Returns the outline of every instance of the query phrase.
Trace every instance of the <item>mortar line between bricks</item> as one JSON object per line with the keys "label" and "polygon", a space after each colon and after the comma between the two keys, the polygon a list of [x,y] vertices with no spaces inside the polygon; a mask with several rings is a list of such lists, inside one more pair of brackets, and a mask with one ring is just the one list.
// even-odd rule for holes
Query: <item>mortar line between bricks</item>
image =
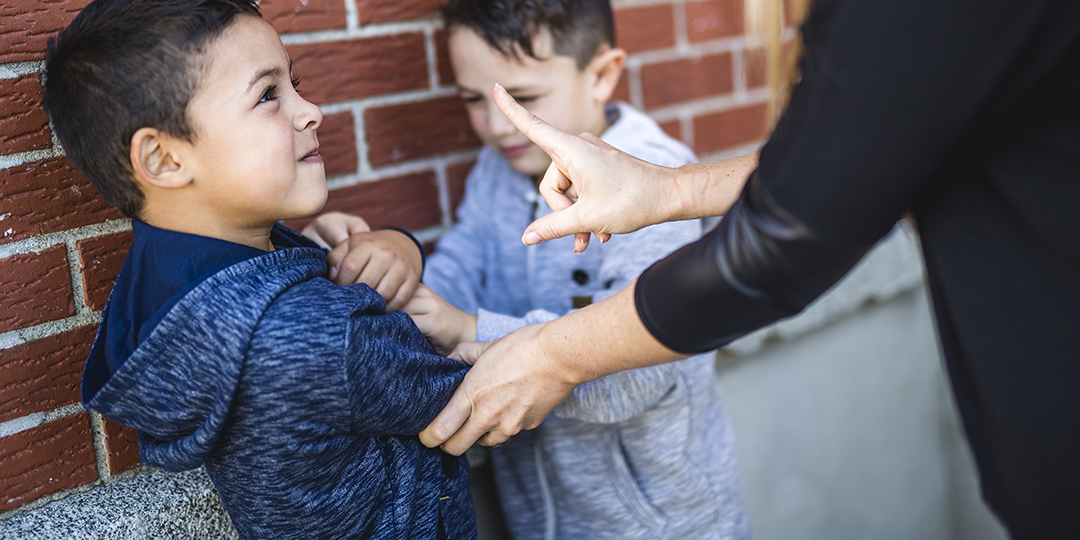
{"label": "mortar line between bricks", "polygon": [[612,8],[617,11],[621,9],[661,5],[667,5],[672,3],[672,0],[611,0]]}
{"label": "mortar line between bricks", "polygon": [[55,134],[53,137],[53,147],[49,148],[11,154],[5,155],[0,155],[0,170],[6,169],[32,162],[55,158],[64,155],[62,149],[55,143]]}
{"label": "mortar line between bricks", "polygon": [[439,206],[442,218],[440,222],[443,227],[448,227],[452,225],[452,218],[450,206],[449,183],[447,177],[447,168],[451,165],[445,160],[441,160],[435,170],[435,178],[438,191]]}
{"label": "mortar line between bricks", "polygon": [[716,97],[710,97],[647,110],[648,114],[658,122],[664,122],[680,118],[683,110],[690,110],[694,117],[758,104],[767,103],[769,95],[768,89],[756,89],[740,95],[732,94]]}
{"label": "mortar line between bricks", "polygon": [[104,427],[104,421],[100,413],[93,411],[89,411],[92,439],[92,446],[95,456],[99,480],[108,484],[112,476],[108,460],[108,452]]}
{"label": "mortar line between bricks", "polygon": [[437,157],[423,158],[402,163],[389,165],[375,169],[363,170],[355,173],[333,177],[327,180],[329,190],[335,190],[362,184],[375,182],[396,177],[428,171],[436,168],[442,163],[451,165],[474,159],[478,156],[479,150],[467,150],[443,154]]}
{"label": "mortar line between bricks", "polygon": [[425,29],[441,27],[441,23],[435,18],[399,22],[379,23],[368,26],[360,24],[355,28],[337,29],[281,35],[282,41],[286,46],[293,45],[308,44],[369,38],[374,37],[383,37],[411,33],[422,33]]}
{"label": "mortar line between bricks", "polygon": [[87,305],[85,284],[82,273],[83,267],[82,261],[78,251],[77,241],[69,240],[64,243],[66,247],[66,256],[69,268],[72,286],[76,315],[87,313],[93,310]]}
{"label": "mortar line between bricks", "polygon": [[747,48],[750,43],[745,36],[738,36],[697,43],[684,48],[677,46],[632,53],[627,60],[628,65],[642,66],[652,64],[691,59],[707,55],[722,53],[732,53],[737,50]]}
{"label": "mortar line between bricks", "polygon": [[85,326],[98,324],[101,312],[87,312],[63,319],[52,321],[29,327],[13,330],[0,334],[0,352],[31,341],[59,334]]}
{"label": "mortar line between bricks", "polygon": [[121,218],[61,231],[45,234],[6,244],[0,246],[0,260],[15,255],[30,253],[36,253],[68,241],[80,241],[88,238],[132,230],[130,220],[126,218]]}
{"label": "mortar line between bricks", "polygon": [[344,3],[346,11],[346,25],[349,30],[358,30],[360,25],[359,20],[359,13],[356,4],[356,0],[344,0]]}
{"label": "mortar line between bricks", "polygon": [[424,31],[425,55],[428,71],[429,88],[434,91],[439,89],[438,61],[437,57],[435,39],[435,29],[429,28]]}
{"label": "mortar line between bricks", "polygon": [[324,115],[352,110],[362,115],[364,109],[420,102],[433,98],[440,98],[457,96],[457,88],[453,86],[443,86],[434,88],[428,88],[397,93],[337,102],[319,105]]}
{"label": "mortar line between bricks", "polygon": [[26,75],[37,74],[43,72],[45,64],[43,60],[41,61],[30,61],[9,63],[0,65],[0,79],[8,79],[17,78]]}
{"label": "mortar line between bricks", "polygon": [[0,437],[7,437],[39,426],[49,422],[65,418],[79,414],[85,410],[80,403],[71,403],[58,408],[47,411],[32,413],[28,415],[1,423],[0,424]]}
{"label": "mortar line between bricks", "polygon": [[678,50],[687,51],[693,48],[688,36],[688,26],[686,16],[686,10],[685,1],[681,0],[673,0],[671,3],[673,12],[676,47]]}

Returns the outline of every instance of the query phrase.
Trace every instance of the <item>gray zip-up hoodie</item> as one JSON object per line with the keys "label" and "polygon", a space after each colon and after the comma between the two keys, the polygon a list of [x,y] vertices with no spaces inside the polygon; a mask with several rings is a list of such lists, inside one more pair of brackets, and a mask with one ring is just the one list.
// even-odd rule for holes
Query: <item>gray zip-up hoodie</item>
{"label": "gray zip-up hoodie", "polygon": [[[749,538],[749,529],[739,487],[733,435],[719,399],[712,353],[675,363],[619,373],[582,385],[538,429],[523,432],[492,452],[498,492],[507,522],[516,539]],[[585,253],[573,254],[572,236],[527,248],[520,241],[521,232],[535,218],[550,211],[531,180],[517,173],[500,155],[485,147],[468,178],[465,197],[457,213],[458,224],[441,239],[423,274],[425,283],[458,308],[478,314],[478,341],[492,340],[528,324],[549,321],[591,301],[598,301],[622,289],[656,260],[701,235],[700,221],[669,222],[615,237],[603,245],[595,241]],[[649,117],[622,103],[608,111],[617,118],[601,138],[617,148],[652,163],[673,167],[696,161],[691,151],[664,133]]]}

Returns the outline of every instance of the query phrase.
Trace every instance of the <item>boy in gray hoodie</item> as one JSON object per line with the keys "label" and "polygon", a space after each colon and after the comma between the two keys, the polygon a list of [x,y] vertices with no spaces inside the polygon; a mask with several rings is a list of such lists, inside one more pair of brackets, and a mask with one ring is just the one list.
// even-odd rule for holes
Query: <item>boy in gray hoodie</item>
{"label": "boy in gray hoodie", "polygon": [[[547,321],[619,291],[657,259],[701,235],[700,221],[666,223],[614,238],[577,255],[573,238],[527,247],[520,240],[521,230],[549,209],[536,187],[551,159],[511,125],[493,103],[490,90],[498,82],[534,114],[566,132],[594,134],[611,145],[644,160],[673,168],[696,160],[690,150],[664,133],[652,119],[625,104],[608,104],[622,71],[625,52],[615,47],[612,14],[608,0],[547,0],[527,3],[504,0],[452,0],[443,8],[451,62],[473,127],[486,145],[469,176],[455,227],[441,238],[423,270],[423,282],[404,307],[439,352],[448,353],[461,341],[490,341],[528,324]],[[498,493],[506,520],[516,539],[749,538],[749,531],[738,482],[734,438],[717,393],[713,353],[680,362],[619,373],[578,387],[568,400],[536,429],[522,432],[491,452]],[[329,263],[337,268],[359,267],[355,260],[370,260],[370,250],[357,235],[331,253]],[[336,245],[347,236],[342,227],[350,218],[339,215],[322,217],[309,230]],[[338,276],[346,282],[358,274],[354,271]]]}

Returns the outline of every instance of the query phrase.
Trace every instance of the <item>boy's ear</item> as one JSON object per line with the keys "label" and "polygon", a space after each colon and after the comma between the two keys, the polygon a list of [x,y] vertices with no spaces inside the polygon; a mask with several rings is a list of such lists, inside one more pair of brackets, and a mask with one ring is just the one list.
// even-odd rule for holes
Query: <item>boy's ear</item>
{"label": "boy's ear", "polygon": [[167,189],[183,187],[191,182],[193,177],[190,171],[182,165],[178,148],[180,141],[153,128],[145,127],[136,131],[131,140],[130,159],[133,170],[138,181],[157,187]]}
{"label": "boy's ear", "polygon": [[595,56],[588,67],[594,78],[593,89],[593,99],[602,104],[606,104],[611,98],[622,74],[627,55],[626,51],[620,48],[610,48],[599,53]]}

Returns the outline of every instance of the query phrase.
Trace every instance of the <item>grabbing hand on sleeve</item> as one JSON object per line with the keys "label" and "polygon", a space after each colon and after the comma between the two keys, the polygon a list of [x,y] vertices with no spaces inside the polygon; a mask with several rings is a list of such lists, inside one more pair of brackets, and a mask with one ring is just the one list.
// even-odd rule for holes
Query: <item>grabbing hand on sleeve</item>
{"label": "grabbing hand on sleeve", "polygon": [[370,231],[370,226],[360,216],[338,212],[327,212],[319,216],[302,229],[301,233],[326,249],[332,249],[346,240],[351,234]]}
{"label": "grabbing hand on sleeve", "polygon": [[463,312],[452,305],[429,288],[421,284],[416,289],[410,300],[405,305],[402,310],[411,316],[414,322],[431,344],[438,354],[449,355],[460,343],[475,341],[477,333],[477,316]]}
{"label": "grabbing hand on sleeve", "polygon": [[302,233],[326,248],[332,248],[326,259],[329,268],[328,279],[339,285],[350,285],[356,283],[364,283],[376,290],[386,302],[388,311],[398,311],[410,300],[420,283],[423,271],[423,257],[412,238],[400,231],[391,229],[372,231],[364,220],[358,216],[336,212],[321,215],[304,229]]}

